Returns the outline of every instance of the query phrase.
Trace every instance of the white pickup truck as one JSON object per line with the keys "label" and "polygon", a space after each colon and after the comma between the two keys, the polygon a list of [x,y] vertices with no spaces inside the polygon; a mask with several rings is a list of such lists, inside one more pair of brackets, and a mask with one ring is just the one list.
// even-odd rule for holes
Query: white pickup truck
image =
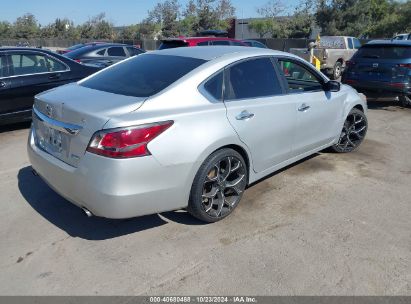
{"label": "white pickup truck", "polygon": [[[319,59],[321,64],[320,66],[322,71],[326,73],[332,79],[338,79],[341,75],[345,67],[345,62],[350,59],[361,45],[360,41],[356,37],[338,36],[322,36],[318,44],[314,49],[314,55]],[[307,48],[304,49],[300,48],[291,48],[290,52],[308,61],[310,58],[310,50]]]}

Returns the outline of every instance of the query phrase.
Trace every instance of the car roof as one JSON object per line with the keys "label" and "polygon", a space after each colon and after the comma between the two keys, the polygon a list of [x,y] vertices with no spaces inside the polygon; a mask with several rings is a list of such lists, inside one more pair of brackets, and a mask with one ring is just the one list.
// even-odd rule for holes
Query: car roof
{"label": "car roof", "polygon": [[373,40],[371,41],[364,45],[394,45],[411,46],[411,40]]}
{"label": "car roof", "polygon": [[268,49],[258,48],[252,48],[244,46],[198,46],[194,47],[190,47],[174,48],[153,51],[148,54],[178,56],[195,58],[209,61],[223,56],[229,55],[241,57],[253,56],[276,55],[280,55],[287,56],[295,58],[300,58],[296,56],[289,53]]}
{"label": "car roof", "polygon": [[46,53],[55,55],[57,53],[55,53],[48,49],[39,48],[27,47],[0,47],[0,52],[13,51],[34,51]]}

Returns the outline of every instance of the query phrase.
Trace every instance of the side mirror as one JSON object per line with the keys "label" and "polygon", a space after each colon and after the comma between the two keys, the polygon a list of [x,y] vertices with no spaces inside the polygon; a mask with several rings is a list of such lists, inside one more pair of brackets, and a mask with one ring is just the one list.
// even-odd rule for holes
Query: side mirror
{"label": "side mirror", "polygon": [[325,91],[336,92],[340,91],[340,86],[341,86],[340,82],[331,80],[324,84],[324,89]]}

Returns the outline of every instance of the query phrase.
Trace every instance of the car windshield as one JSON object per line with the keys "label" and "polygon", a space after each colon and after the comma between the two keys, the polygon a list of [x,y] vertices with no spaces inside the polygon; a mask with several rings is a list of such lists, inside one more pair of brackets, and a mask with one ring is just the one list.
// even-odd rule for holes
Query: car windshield
{"label": "car windshield", "polygon": [[365,45],[359,49],[355,56],[357,58],[389,59],[406,59],[411,57],[411,46],[385,45]]}
{"label": "car windshield", "polygon": [[80,85],[89,88],[116,94],[139,97],[149,97],[159,92],[202,64],[206,62],[205,60],[187,57],[163,55],[145,54],[133,58],[105,70],[80,83]]}
{"label": "car windshield", "polygon": [[182,40],[170,40],[168,41],[163,41],[160,46],[159,49],[159,50],[173,48],[183,47],[187,47],[188,45],[188,43]]}

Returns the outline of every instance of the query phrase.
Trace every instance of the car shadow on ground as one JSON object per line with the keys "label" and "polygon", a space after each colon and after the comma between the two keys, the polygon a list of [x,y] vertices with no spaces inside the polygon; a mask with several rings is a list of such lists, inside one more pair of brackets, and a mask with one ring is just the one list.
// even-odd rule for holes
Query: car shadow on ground
{"label": "car shadow on ground", "polygon": [[391,100],[368,99],[367,102],[368,109],[375,110],[395,111],[403,109],[407,109],[407,108],[402,106],[400,102],[393,99]]}
{"label": "car shadow on ground", "polygon": [[35,210],[48,221],[66,232],[72,237],[77,237],[89,240],[104,240],[142,231],[168,224],[167,220],[187,225],[198,225],[203,223],[193,218],[186,212],[182,210],[162,213],[161,216],[157,214],[127,219],[121,219],[117,220],[98,217],[87,217],[80,208],[72,204],[60,196],[55,192],[38,176],[33,175],[31,166],[27,166],[18,172],[18,186],[21,193],[24,198],[31,206]]}
{"label": "car shadow on ground", "polygon": [[31,122],[21,122],[23,123],[18,123],[7,125],[0,126],[0,133],[8,132],[12,131],[16,131],[18,130],[30,128]]}

